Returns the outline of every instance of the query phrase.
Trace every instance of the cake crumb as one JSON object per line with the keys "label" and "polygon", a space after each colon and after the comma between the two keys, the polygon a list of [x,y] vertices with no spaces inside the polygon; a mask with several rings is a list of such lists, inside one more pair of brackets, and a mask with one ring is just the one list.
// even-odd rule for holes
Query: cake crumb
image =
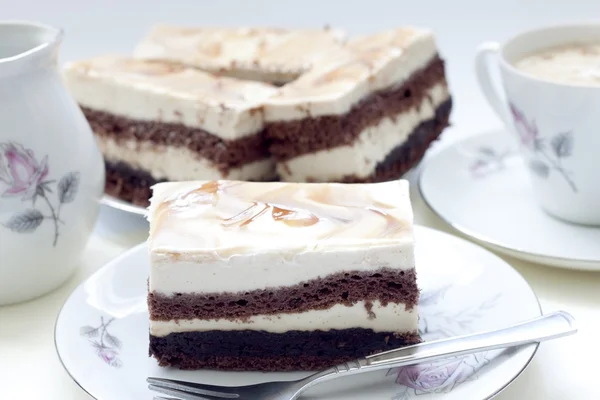
{"label": "cake crumb", "polygon": [[376,314],[372,311],[373,307],[373,303],[370,301],[366,301],[365,304],[365,308],[367,311],[368,315],[368,319],[371,320],[376,319]]}
{"label": "cake crumb", "polygon": [[287,173],[285,174],[291,175],[292,173],[292,172],[288,164],[286,163],[280,163],[280,165],[284,170]]}

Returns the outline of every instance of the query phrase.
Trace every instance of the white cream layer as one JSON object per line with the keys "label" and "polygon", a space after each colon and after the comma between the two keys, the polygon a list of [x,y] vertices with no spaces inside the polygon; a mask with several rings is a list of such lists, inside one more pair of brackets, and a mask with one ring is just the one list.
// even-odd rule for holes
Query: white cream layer
{"label": "white cream layer", "polygon": [[429,31],[409,28],[403,28],[352,39],[343,50],[331,52],[330,56],[323,60],[308,72],[293,82],[281,88],[277,94],[266,99],[265,112],[265,120],[272,121],[292,120],[327,115],[340,115],[349,112],[354,105],[374,91],[402,85],[412,74],[428,65],[437,56],[437,49],[433,34]]}
{"label": "white cream layer", "polygon": [[182,181],[204,179],[268,180],[274,178],[274,168],[272,159],[260,160],[245,164],[237,168],[231,168],[226,176],[210,161],[199,156],[185,147],[177,147],[158,145],[148,142],[141,142],[133,140],[121,141],[117,142],[114,138],[103,136],[97,137],[97,142],[105,158],[110,161],[117,162],[123,162],[134,168],[149,172],[156,180]]}
{"label": "white cream layer", "polygon": [[276,88],[270,85],[224,77],[217,77],[193,68],[116,56],[105,56],[67,64],[64,70],[65,81],[70,92],[79,104],[90,108],[137,120],[178,123],[195,128],[199,128],[223,139],[232,140],[255,133],[263,129],[264,123],[261,107],[263,101],[276,92]]}
{"label": "white cream layer", "polygon": [[[301,282],[308,281],[347,271],[374,272],[384,267],[400,270],[409,270],[415,267],[413,244],[399,241],[396,245],[368,247],[359,247],[355,249],[306,251],[298,253],[275,249],[270,252],[252,251],[222,259],[216,255],[175,253],[164,254],[153,252],[151,258],[149,290],[168,295],[180,293],[242,292],[297,285]],[[276,242],[278,238],[274,236],[271,241]]]}
{"label": "white cream layer", "polygon": [[224,319],[202,320],[198,319],[173,321],[156,321],[150,320],[150,334],[161,337],[173,333],[199,331],[223,330],[227,331],[246,330],[265,331],[275,333],[283,333],[294,330],[305,331],[320,330],[324,331],[357,328],[370,329],[376,332],[406,332],[415,333],[418,328],[418,315],[417,308],[407,311],[404,304],[389,303],[385,308],[379,301],[373,302],[372,314],[370,316],[361,300],[352,306],[336,305],[329,309],[323,310],[313,310],[293,314],[285,313],[274,315],[256,315],[242,321]]}
{"label": "white cream layer", "polygon": [[352,175],[362,178],[368,177],[374,173],[378,163],[382,162],[392,149],[404,143],[407,138],[421,122],[434,118],[436,108],[450,97],[446,83],[440,83],[430,89],[420,105],[393,118],[385,118],[376,125],[368,128],[363,131],[351,146],[341,146],[302,155],[278,164],[277,171],[282,180],[292,182],[307,181],[316,181],[320,182],[333,181],[345,176]]}

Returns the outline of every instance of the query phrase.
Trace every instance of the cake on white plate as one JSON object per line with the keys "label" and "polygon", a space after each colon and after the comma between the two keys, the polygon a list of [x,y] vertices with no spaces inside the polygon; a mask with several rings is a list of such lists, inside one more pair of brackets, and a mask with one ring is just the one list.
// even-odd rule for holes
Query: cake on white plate
{"label": "cake on white plate", "polygon": [[415,269],[412,215],[407,181],[400,180],[384,183],[364,184],[203,181],[157,184],[154,188],[148,217],[150,222],[149,248],[151,264],[149,276],[150,353],[160,365],[189,369],[205,368],[231,370],[315,370],[377,352],[419,342],[417,305],[419,296]]}

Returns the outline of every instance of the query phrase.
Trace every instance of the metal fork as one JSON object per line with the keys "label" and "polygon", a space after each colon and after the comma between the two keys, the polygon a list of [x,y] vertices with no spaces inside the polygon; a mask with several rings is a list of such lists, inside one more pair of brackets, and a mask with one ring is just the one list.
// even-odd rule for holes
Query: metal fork
{"label": "metal fork", "polygon": [[[455,356],[522,345],[554,339],[573,334],[577,332],[574,318],[567,312],[559,311],[505,328],[497,330],[418,344],[372,355],[332,367],[296,381],[270,382],[238,387],[230,387],[200,384],[152,377],[148,378],[149,388],[154,391],[184,400],[221,400],[226,399],[249,400],[295,400],[310,387],[340,377],[383,369],[403,366]],[[160,399],[167,400],[163,397],[155,397],[155,400]]]}

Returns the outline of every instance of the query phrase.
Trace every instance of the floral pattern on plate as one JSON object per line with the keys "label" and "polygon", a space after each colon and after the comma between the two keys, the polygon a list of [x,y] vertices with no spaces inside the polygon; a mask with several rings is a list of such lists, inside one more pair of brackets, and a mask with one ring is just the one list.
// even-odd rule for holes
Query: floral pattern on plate
{"label": "floral pattern on plate", "polygon": [[[388,370],[387,375],[395,375],[395,382],[405,388],[393,396],[391,400],[406,400],[418,395],[449,392],[462,383],[468,380],[477,379],[477,372],[491,361],[488,352],[474,354],[446,359],[435,362],[412,365]],[[482,317],[484,313],[493,310],[501,294],[493,296],[472,308],[458,310],[450,314],[440,311],[439,305],[445,294],[451,288],[445,287],[436,291],[422,294],[419,304],[420,314],[420,334],[425,341],[429,341],[453,337],[474,332],[473,323]]]}
{"label": "floral pattern on plate", "polygon": [[121,341],[115,336],[108,332],[108,328],[115,319],[113,318],[105,321],[104,317],[100,317],[100,325],[96,326],[87,325],[80,328],[80,335],[89,339],[90,343],[94,348],[99,358],[112,367],[120,368],[122,366],[122,362],[119,357],[119,351],[122,345]]}

